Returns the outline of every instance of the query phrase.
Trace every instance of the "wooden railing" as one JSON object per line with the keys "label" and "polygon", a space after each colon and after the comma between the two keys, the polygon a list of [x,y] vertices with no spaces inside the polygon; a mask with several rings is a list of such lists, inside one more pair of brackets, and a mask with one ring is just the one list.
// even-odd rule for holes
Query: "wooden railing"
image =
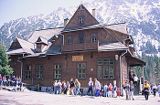
{"label": "wooden railing", "polygon": [[98,43],[76,43],[72,44],[67,44],[63,45],[62,50],[62,51],[66,52],[64,51],[73,51],[86,50],[97,50],[98,48]]}

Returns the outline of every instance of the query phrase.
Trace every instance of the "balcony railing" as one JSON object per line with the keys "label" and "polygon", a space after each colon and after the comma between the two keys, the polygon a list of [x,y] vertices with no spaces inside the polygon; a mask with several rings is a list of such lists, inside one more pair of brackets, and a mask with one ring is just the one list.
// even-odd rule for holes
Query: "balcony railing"
{"label": "balcony railing", "polygon": [[71,44],[67,44],[63,45],[62,50],[62,51],[66,52],[64,51],[73,51],[86,50],[97,50],[98,48],[98,43],[75,43]]}

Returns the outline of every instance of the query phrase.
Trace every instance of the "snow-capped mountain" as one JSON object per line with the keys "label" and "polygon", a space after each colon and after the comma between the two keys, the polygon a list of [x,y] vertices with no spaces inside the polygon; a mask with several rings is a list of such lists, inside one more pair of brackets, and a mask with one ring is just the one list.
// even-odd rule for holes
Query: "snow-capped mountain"
{"label": "snow-capped mountain", "polygon": [[[160,56],[160,0],[86,0],[88,1],[82,3],[87,7],[87,8],[90,12],[94,7],[96,10],[96,18],[97,18],[99,22],[107,23],[108,24],[126,22],[128,25],[128,29],[129,34],[133,36],[135,42],[135,46],[140,55],[142,52],[150,55],[155,54],[159,56]],[[9,23],[5,23],[0,29],[0,34],[1,42],[7,42],[9,43],[5,43],[7,47],[8,46],[12,39],[16,37],[17,36],[24,38],[28,38],[32,32],[38,29],[50,28],[59,26],[63,26],[63,19],[66,18],[71,18],[71,17],[77,8],[77,7],[65,9],[61,7],[47,15],[43,15],[43,14],[35,16],[31,16],[26,18],[18,18],[20,19],[10,21]]]}

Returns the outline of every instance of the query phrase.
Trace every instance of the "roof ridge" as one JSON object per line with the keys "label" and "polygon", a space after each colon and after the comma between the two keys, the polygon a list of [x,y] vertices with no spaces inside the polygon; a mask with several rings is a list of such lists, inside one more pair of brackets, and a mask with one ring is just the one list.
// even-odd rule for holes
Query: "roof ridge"
{"label": "roof ridge", "polygon": [[106,26],[110,26],[117,25],[126,24],[126,22],[121,22],[123,23],[111,23],[113,24],[101,23],[100,25]]}
{"label": "roof ridge", "polygon": [[53,29],[63,28],[65,27],[52,27],[48,28],[44,28],[35,30],[34,33],[36,31],[40,31],[44,30]]}

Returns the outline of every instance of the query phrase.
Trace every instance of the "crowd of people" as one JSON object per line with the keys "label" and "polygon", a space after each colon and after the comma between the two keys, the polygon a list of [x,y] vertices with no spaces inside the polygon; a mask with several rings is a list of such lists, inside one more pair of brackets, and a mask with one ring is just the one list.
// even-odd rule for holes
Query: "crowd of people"
{"label": "crowd of people", "polygon": [[149,82],[147,81],[145,81],[143,88],[142,94],[144,95],[146,100],[148,100],[150,94],[154,94],[152,95],[156,96],[157,91],[160,98],[160,82],[158,85],[154,84],[149,84]]}
{"label": "crowd of people", "polygon": [[53,85],[53,90],[55,94],[60,94],[75,95],[85,95],[85,94],[86,93],[86,95],[92,96],[97,96],[112,97],[117,97],[117,89],[116,82],[113,86],[112,83],[109,83],[109,85],[106,83],[103,87],[102,84],[99,82],[101,81],[99,81],[95,78],[93,82],[92,78],[89,78],[88,86],[87,91],[88,92],[84,92],[85,91],[81,88],[81,84],[78,79],[73,80],[73,78],[71,78],[70,81],[62,81],[62,83],[59,79],[58,82],[56,79]]}
{"label": "crowd of people", "polygon": [[4,87],[13,87],[12,90],[15,91],[19,90],[20,92],[22,89],[22,82],[20,77],[10,76],[2,76],[0,73],[0,90]]}
{"label": "crowd of people", "polygon": [[78,79],[73,80],[73,78],[71,78],[70,81],[62,81],[62,83],[59,79],[58,82],[56,79],[55,82],[53,84],[53,90],[55,94],[60,94],[75,95],[83,95],[96,96],[111,97],[117,97],[117,93],[118,87],[117,89],[116,83],[111,84],[113,83],[111,83],[107,84],[107,83],[103,85],[99,82],[101,81],[96,80],[98,79],[96,77],[93,81],[92,78],[89,78],[88,85],[87,89],[85,90],[81,88],[81,84]]}
{"label": "crowd of people", "polygon": [[[81,84],[78,79],[75,79],[71,78],[70,81],[66,81],[56,80],[55,81],[53,84],[53,89],[52,89],[54,94],[58,94],[75,95],[83,95],[96,96],[96,97],[100,96],[107,97],[111,97],[124,96],[126,97],[126,100],[134,100],[134,93],[136,82],[134,81],[130,81],[126,80],[126,81],[123,85],[121,91],[120,88],[116,86],[116,81],[113,81],[113,83],[105,83],[103,86],[97,78],[96,78],[93,80],[90,76],[88,83],[88,87],[85,89],[81,87]],[[1,90],[3,86],[12,86],[14,91],[20,90],[21,92],[22,88],[22,82],[20,77],[10,76],[2,76],[0,73],[0,90]],[[147,81],[145,81],[143,86],[142,95],[144,95],[145,99],[148,100],[149,96],[149,95],[153,94],[155,97],[158,92],[160,98],[160,83],[157,85],[149,84],[149,82]]]}
{"label": "crowd of people", "polygon": [[[103,85],[95,78],[93,81],[91,77],[90,79],[89,77],[88,86],[85,92],[84,91],[81,87],[81,84],[78,79],[73,80],[73,78],[71,78],[70,81],[62,81],[62,83],[59,79],[58,81],[56,80],[53,85],[53,89],[55,94],[59,94],[76,95],[82,95],[97,96],[110,97],[125,96],[126,98],[126,100],[134,100],[134,93],[136,82],[132,81],[127,81],[123,84],[122,93],[120,89],[120,88],[116,86],[116,82],[111,83],[107,83]],[[158,93],[160,98],[160,83],[158,86],[154,85],[149,85],[148,81],[145,81],[144,84],[143,88],[142,93],[147,101],[149,96],[149,95],[153,94],[155,97],[157,92]]]}
{"label": "crowd of people", "polygon": [[[156,94],[158,94],[160,98],[160,82],[158,85],[154,84],[150,84],[147,80],[145,81],[144,81],[142,93],[143,96],[144,94],[145,100],[148,100],[150,94],[151,95],[156,96]],[[123,93],[126,97],[126,100],[130,99],[134,100],[134,96],[133,98],[134,95],[135,85],[133,82],[134,81],[127,82],[129,81],[126,81],[124,86],[123,87]]]}
{"label": "crowd of people", "polygon": [[133,81],[128,82],[127,80],[123,86],[123,96],[126,96],[126,100],[131,100],[129,99],[134,100],[134,96],[133,98],[134,94],[134,86]]}

